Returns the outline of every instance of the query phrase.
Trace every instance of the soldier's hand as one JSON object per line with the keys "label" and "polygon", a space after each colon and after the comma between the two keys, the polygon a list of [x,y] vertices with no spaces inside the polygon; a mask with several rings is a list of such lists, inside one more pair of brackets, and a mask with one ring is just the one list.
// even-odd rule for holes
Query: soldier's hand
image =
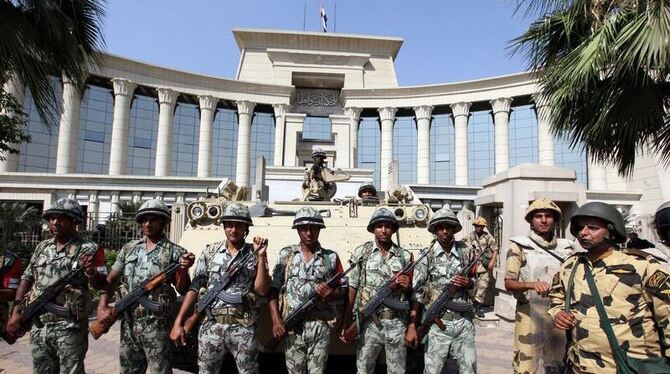
{"label": "soldier's hand", "polygon": [[489,262],[488,266],[488,270],[491,271],[495,268],[495,263],[492,258],[492,260]]}
{"label": "soldier's hand", "polygon": [[409,324],[405,336],[405,345],[412,348],[416,349],[418,345],[419,342],[417,330],[415,325],[413,324]]}
{"label": "soldier's hand", "polygon": [[537,280],[539,281],[534,282],[533,284],[533,288],[540,296],[545,297],[546,297],[549,291],[550,287],[546,282]]}
{"label": "soldier's hand", "polygon": [[253,244],[254,250],[258,250],[258,255],[259,257],[264,256],[266,256],[267,252],[268,240],[265,238],[259,237],[257,236],[253,238]]}
{"label": "soldier's hand", "polygon": [[97,307],[96,315],[96,319],[100,321],[107,321],[111,319],[112,317],[112,308],[111,308],[107,306],[101,305]]}
{"label": "soldier's hand", "polygon": [[193,253],[187,252],[180,257],[179,262],[180,265],[182,269],[187,269],[191,267],[194,263],[195,259],[195,255]]}
{"label": "soldier's hand", "polygon": [[452,280],[454,286],[461,287],[466,287],[469,285],[469,281],[468,278],[460,275],[455,275]]}
{"label": "soldier's hand", "polygon": [[180,323],[175,323],[172,328],[170,334],[170,338],[174,343],[176,345],[180,345],[185,346],[187,343],[185,331],[183,325],[179,324]]}
{"label": "soldier's hand", "polygon": [[322,282],[322,283],[317,284],[315,290],[320,297],[324,300],[329,300],[333,292],[333,290],[331,287],[330,288],[326,282]]}
{"label": "soldier's hand", "polygon": [[272,328],[273,337],[277,339],[281,339],[286,335],[286,331],[284,323],[282,320],[278,320],[280,321],[273,321]]}
{"label": "soldier's hand", "polygon": [[12,336],[10,337],[18,338],[22,336],[25,332],[21,325],[19,315],[15,315],[13,313],[10,318],[6,327],[6,331],[7,335]]}
{"label": "soldier's hand", "polygon": [[556,315],[554,321],[554,326],[559,329],[564,330],[569,330],[574,327],[576,323],[574,315],[572,313],[563,311],[559,311]]}
{"label": "soldier's hand", "polygon": [[83,269],[86,276],[89,277],[93,276],[97,272],[95,266],[93,262],[93,255],[89,254],[85,254],[87,255],[80,255],[79,257],[79,261],[80,265]]}
{"label": "soldier's hand", "polygon": [[400,285],[400,287],[401,287],[406,290],[410,288],[411,286],[410,280],[409,276],[405,275],[399,275],[396,279],[396,283]]}

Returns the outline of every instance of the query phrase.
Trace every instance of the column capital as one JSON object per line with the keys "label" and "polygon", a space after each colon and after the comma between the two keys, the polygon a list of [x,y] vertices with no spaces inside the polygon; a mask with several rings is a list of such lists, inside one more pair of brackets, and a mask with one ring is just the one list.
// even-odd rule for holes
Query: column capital
{"label": "column capital", "polygon": [[137,84],[129,80],[121,78],[112,78],[111,81],[113,85],[114,95],[131,96],[133,95],[134,91],[137,86]]}
{"label": "column capital", "polygon": [[393,107],[381,107],[383,108],[378,108],[378,110],[379,116],[381,121],[390,120],[392,121],[395,120],[395,115],[397,111],[397,108]]}
{"label": "column capital", "polygon": [[454,117],[464,116],[468,116],[469,114],[469,110],[472,104],[473,103],[467,102],[457,102],[459,103],[451,104],[450,106],[452,110],[452,113]]}
{"label": "column capital", "polygon": [[417,121],[421,119],[426,119],[430,120],[431,119],[431,115],[434,108],[433,106],[429,105],[420,105],[422,106],[417,106],[413,108],[415,115]]}
{"label": "column capital", "polygon": [[491,103],[493,113],[495,114],[499,112],[504,112],[509,113],[511,108],[511,104],[513,100],[514,99],[507,97],[503,97],[505,98],[499,98],[491,100],[490,101],[490,105]]}
{"label": "column capital", "polygon": [[98,198],[98,192],[96,191],[94,191],[89,194],[89,202],[92,203],[97,203],[99,199]]}
{"label": "column capital", "polygon": [[357,121],[361,120],[360,119],[360,115],[362,111],[362,108],[354,107],[347,107],[345,108],[344,109],[344,114],[350,118],[350,120]]}
{"label": "column capital", "polygon": [[284,117],[290,110],[291,106],[287,104],[273,104],[274,114],[275,118]]}
{"label": "column capital", "polygon": [[198,97],[199,101],[199,105],[201,110],[215,110],[217,106],[219,99],[215,97],[208,95],[199,95]]}
{"label": "column capital", "polygon": [[156,88],[156,90],[158,94],[158,98],[159,104],[165,104],[174,105],[179,94],[178,92],[168,88]]}
{"label": "column capital", "polygon": [[244,100],[240,101],[236,101],[237,106],[238,110],[238,114],[243,114],[252,115],[256,104],[257,103],[249,101]]}

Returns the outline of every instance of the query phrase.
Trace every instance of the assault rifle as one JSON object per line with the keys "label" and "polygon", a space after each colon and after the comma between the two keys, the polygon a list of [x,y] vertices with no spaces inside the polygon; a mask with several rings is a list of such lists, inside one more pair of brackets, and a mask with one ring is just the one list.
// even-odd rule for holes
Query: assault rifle
{"label": "assault rifle", "polygon": [[160,303],[150,300],[147,296],[160,285],[167,281],[180,267],[180,263],[176,262],[170,264],[163,270],[142,282],[141,284],[116,302],[111,314],[111,318],[101,320],[99,319],[91,325],[90,330],[91,335],[96,339],[108,332],[110,328],[118,318],[120,314],[127,310],[132,306],[138,303],[148,310],[154,313],[161,313],[165,307]]}
{"label": "assault rifle", "polygon": [[353,340],[358,333],[358,326],[363,324],[372,319],[379,325],[376,313],[383,305],[393,310],[408,311],[410,306],[408,301],[401,301],[392,297],[392,293],[395,289],[397,284],[396,281],[399,276],[412,272],[415,266],[430,252],[426,250],[417,260],[411,262],[398,272],[382,285],[374,296],[367,304],[358,318],[358,324],[356,320],[344,331],[344,336],[347,341]]}
{"label": "assault rifle", "polygon": [[[45,288],[41,294],[34,300],[21,308],[20,317],[20,323],[22,331],[27,331],[33,323],[39,328],[44,327],[39,317],[43,314],[47,312],[66,318],[74,318],[69,308],[58,305],[52,302],[61,291],[83,273],[83,267],[78,267],[71,270],[63,277],[57,280]],[[5,333],[3,337],[8,344],[12,344],[21,336],[11,336]]]}
{"label": "assault rifle", "polygon": [[[472,303],[460,303],[453,300],[460,287],[454,286],[453,280],[444,286],[440,294],[426,311],[421,324],[417,329],[417,333],[420,341],[423,334],[434,323],[442,330],[446,329],[440,318],[444,314],[447,309],[459,312],[467,312],[472,310]],[[475,256],[455,275],[462,276],[466,276],[471,272],[473,267],[477,265],[483,252],[484,251],[475,251]]]}
{"label": "assault rifle", "polygon": [[247,263],[256,257],[259,251],[263,247],[261,246],[258,250],[250,251],[245,254],[242,258],[236,259],[230,263],[220,282],[214,285],[200,300],[196,305],[196,309],[192,315],[184,322],[184,331],[186,336],[195,328],[200,321],[205,312],[210,319],[213,317],[210,306],[218,299],[230,304],[241,304],[243,301],[241,295],[226,292],[225,290],[238,272],[245,267]]}
{"label": "assault rifle", "polygon": [[[314,290],[310,294],[305,301],[304,301],[294,309],[289,314],[284,321],[286,331],[290,331],[295,330],[297,326],[303,322],[309,311],[313,309],[321,299],[318,293]],[[341,285],[341,280],[352,270],[358,265],[353,263],[346,271],[337,274],[330,278],[327,282],[328,287],[335,289],[339,288]],[[263,346],[268,350],[274,350],[283,339],[283,337],[279,338],[273,338]]]}

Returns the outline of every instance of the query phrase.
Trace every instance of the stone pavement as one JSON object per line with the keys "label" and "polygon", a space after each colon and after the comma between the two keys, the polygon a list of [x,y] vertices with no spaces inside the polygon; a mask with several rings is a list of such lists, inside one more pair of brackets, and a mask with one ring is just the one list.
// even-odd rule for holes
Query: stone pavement
{"label": "stone pavement", "polygon": [[[492,374],[511,373],[513,335],[513,323],[500,320],[497,327],[488,327],[476,326],[476,344],[478,360],[478,374]],[[99,340],[89,339],[89,348],[85,362],[86,372],[90,374],[118,373],[119,324],[117,322],[108,333],[102,336]],[[29,346],[29,339],[27,335],[11,346],[0,340],[0,373],[5,374],[31,373],[32,364]],[[459,372],[450,366],[446,373],[450,374]],[[174,373],[187,373],[176,369]]]}

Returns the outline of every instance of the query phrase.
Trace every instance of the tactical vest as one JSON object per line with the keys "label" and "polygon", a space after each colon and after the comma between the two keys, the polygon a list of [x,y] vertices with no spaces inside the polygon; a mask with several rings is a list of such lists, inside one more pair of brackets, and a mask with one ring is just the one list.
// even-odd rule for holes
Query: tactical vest
{"label": "tactical vest", "polygon": [[[362,312],[368,302],[374,295],[370,294],[365,288],[367,275],[367,263],[375,248],[374,241],[370,241],[363,244],[362,254],[360,264],[359,292],[357,294],[355,310]],[[400,252],[398,257],[400,258],[401,267],[406,267],[407,262],[404,256],[404,249],[397,247]],[[404,297],[404,293],[399,296],[402,300]]]}
{"label": "tactical vest", "polygon": [[[441,294],[442,288],[437,285],[437,282],[432,281],[433,275],[429,272],[435,262],[436,257],[434,248],[436,243],[435,238],[427,249],[429,253],[426,257],[427,265],[426,272],[426,282],[423,289],[423,304],[427,306],[431,304],[435,298]],[[469,259],[467,258],[463,252],[465,245],[462,241],[454,241],[451,250],[456,250],[457,252],[460,263],[458,269],[459,272],[463,267],[467,265]],[[464,296],[465,292],[463,292]]]}
{"label": "tactical vest", "polygon": [[[286,318],[291,311],[289,309],[289,304],[287,298],[287,292],[286,288],[288,283],[289,277],[292,271],[293,263],[296,254],[296,250],[300,251],[300,244],[296,244],[289,247],[289,254],[283,264],[284,268],[284,277],[282,287],[280,291],[279,305],[282,318]],[[330,274],[334,268],[330,262],[329,256],[324,253],[322,257],[325,265],[325,269],[320,276],[326,280],[328,279],[328,274]],[[334,307],[331,302],[331,307],[333,307],[333,312],[335,312]],[[323,252],[326,249],[321,248]],[[336,312],[332,314],[336,316]]]}

